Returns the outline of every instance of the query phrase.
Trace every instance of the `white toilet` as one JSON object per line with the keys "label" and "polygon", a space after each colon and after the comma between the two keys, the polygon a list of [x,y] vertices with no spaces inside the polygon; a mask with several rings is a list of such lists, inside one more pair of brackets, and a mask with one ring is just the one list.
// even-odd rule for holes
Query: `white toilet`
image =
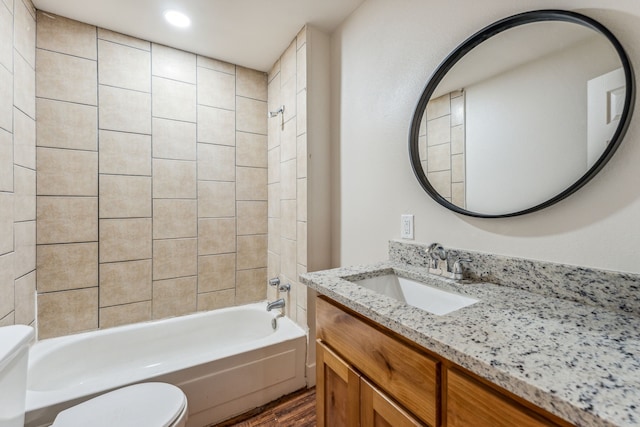
{"label": "white toilet", "polygon": [[[125,387],[104,394],[60,412],[54,420],[53,427],[83,427],[87,426],[98,427],[185,427],[188,411],[186,396],[178,387],[164,383],[142,383]],[[0,327],[0,403],[0,427],[23,427],[24,423],[29,344],[35,334],[32,327],[21,325],[14,326]]]}

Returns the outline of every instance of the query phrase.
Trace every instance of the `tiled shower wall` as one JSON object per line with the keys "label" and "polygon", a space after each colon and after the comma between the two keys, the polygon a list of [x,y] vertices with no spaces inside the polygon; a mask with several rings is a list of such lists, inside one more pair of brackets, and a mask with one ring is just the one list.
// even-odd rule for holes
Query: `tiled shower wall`
{"label": "tiled shower wall", "polygon": [[126,36],[38,11],[37,44],[37,251],[38,331],[41,338],[190,313],[265,299],[267,267],[267,74]]}
{"label": "tiled shower wall", "polygon": [[36,138],[35,77],[35,58],[36,12],[30,0],[1,0],[0,5],[0,326],[16,324],[33,324],[35,317],[34,297],[36,282],[35,266],[36,212],[35,190],[36,184],[36,165],[35,142]]}
{"label": "tiled shower wall", "polygon": [[269,288],[268,295],[271,300],[280,297],[285,298],[287,315],[305,328],[307,324],[307,288],[298,282],[298,275],[307,271],[307,84],[307,46],[306,42],[307,32],[305,27],[300,32],[273,67],[268,76],[269,111],[276,111],[284,105],[284,114],[268,119],[268,170],[268,221],[269,231],[268,254],[268,277],[280,277],[282,283],[291,283],[290,293],[279,293],[273,288]]}

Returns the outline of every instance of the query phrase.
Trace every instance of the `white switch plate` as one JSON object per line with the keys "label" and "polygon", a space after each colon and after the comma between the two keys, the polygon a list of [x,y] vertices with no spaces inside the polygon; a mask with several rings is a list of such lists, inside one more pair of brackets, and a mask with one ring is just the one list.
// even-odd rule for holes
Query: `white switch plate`
{"label": "white switch plate", "polygon": [[414,215],[408,214],[402,214],[401,217],[401,238],[406,239],[414,239]]}

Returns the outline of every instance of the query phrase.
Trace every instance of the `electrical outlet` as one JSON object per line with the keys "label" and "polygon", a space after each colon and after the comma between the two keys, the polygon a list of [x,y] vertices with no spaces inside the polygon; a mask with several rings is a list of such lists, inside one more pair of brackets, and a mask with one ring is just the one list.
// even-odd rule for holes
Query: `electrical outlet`
{"label": "electrical outlet", "polygon": [[401,217],[401,238],[406,239],[414,239],[414,216],[410,214],[402,214]]}

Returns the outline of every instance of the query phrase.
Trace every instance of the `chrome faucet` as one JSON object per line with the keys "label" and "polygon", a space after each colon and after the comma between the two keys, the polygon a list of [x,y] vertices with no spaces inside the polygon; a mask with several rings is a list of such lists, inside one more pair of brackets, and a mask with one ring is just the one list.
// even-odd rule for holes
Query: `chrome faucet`
{"label": "chrome faucet", "polygon": [[471,262],[471,259],[459,258],[456,259],[450,267],[448,253],[440,243],[432,243],[425,251],[428,257],[427,261],[429,273],[440,276],[449,278],[455,280],[459,280],[463,279],[463,273],[462,262]]}
{"label": "chrome faucet", "polygon": [[270,311],[275,308],[281,308],[281,309],[285,307],[285,300],[282,298],[279,299],[270,303],[267,303],[267,311]]}

